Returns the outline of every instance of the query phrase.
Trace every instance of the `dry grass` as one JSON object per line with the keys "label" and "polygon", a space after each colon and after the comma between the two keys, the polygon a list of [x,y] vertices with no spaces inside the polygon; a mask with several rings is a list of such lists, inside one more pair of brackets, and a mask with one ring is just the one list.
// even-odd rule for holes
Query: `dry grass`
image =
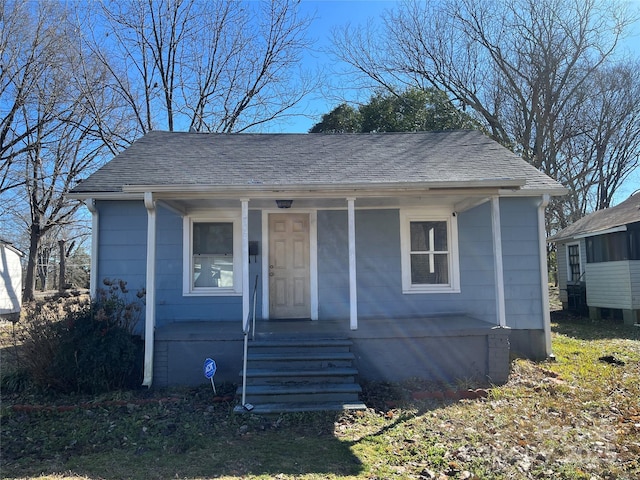
{"label": "dry grass", "polygon": [[149,392],[121,392],[97,398],[79,397],[50,398],[32,393],[16,396],[2,395],[2,478],[71,479],[167,478],[346,479],[605,479],[630,480],[640,478],[640,329],[610,324],[593,324],[584,319],[567,319],[554,313],[559,322],[553,324],[553,346],[557,361],[540,363],[515,359],[507,385],[489,389],[489,397],[473,400],[414,400],[413,391],[421,386],[420,382],[374,386],[366,393],[372,407],[363,413],[287,415],[265,417],[232,415],[230,403],[214,403],[210,388]]}

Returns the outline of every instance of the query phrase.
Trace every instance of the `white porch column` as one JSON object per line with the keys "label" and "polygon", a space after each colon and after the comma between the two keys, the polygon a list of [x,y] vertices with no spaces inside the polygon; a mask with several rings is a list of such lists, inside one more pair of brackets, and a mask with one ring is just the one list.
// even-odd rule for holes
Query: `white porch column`
{"label": "white porch column", "polygon": [[550,358],[554,357],[552,349],[550,318],[550,311],[548,281],[547,248],[545,218],[545,211],[550,199],[549,194],[544,194],[538,206],[538,230],[539,252],[541,282],[542,304],[542,310],[545,341],[545,351],[546,357]]}
{"label": "white porch column", "polygon": [[91,248],[90,283],[90,298],[95,300],[97,291],[98,267],[99,229],[99,213],[95,205],[95,199],[87,199],[85,203],[92,216]]}
{"label": "white porch column", "polygon": [[241,206],[242,210],[241,215],[242,259],[242,307],[243,317],[242,321],[243,329],[245,328],[245,324],[248,320],[248,316],[250,311],[250,299],[251,293],[250,291],[249,270],[248,229],[248,205],[249,199],[241,199]]}
{"label": "white porch column", "polygon": [[355,197],[347,197],[348,209],[348,237],[349,259],[349,271],[350,315],[350,329],[355,331],[358,327],[357,298],[356,265],[356,254],[355,231]]}
{"label": "white porch column", "polygon": [[155,313],[156,308],[155,293],[156,235],[156,206],[151,192],[144,192],[144,204],[148,214],[147,231],[146,285],[145,327],[144,348],[144,371],[143,386],[151,387],[153,378],[154,341],[155,331]]}
{"label": "white porch column", "polygon": [[496,310],[499,327],[506,327],[505,301],[504,290],[503,256],[502,251],[500,211],[499,197],[495,196],[491,200],[492,232],[493,236],[494,272],[495,277],[496,299]]}

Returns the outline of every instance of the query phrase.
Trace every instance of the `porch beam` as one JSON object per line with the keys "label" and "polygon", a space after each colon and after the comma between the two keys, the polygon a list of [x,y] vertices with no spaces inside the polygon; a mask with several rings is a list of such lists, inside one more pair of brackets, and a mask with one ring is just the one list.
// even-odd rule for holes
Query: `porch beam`
{"label": "porch beam", "polygon": [[501,230],[500,209],[499,196],[494,196],[491,200],[491,212],[492,224],[493,244],[494,266],[495,285],[496,295],[496,310],[499,327],[506,327],[505,297],[504,292],[503,252],[502,251]]}
{"label": "porch beam", "polygon": [[248,225],[248,207],[249,199],[244,197],[241,201],[241,220],[242,254],[242,308],[243,316],[242,320],[243,332],[246,327],[244,322],[248,322],[248,318],[250,311],[250,298],[249,263],[249,251],[248,246],[249,242]]}
{"label": "porch beam", "polygon": [[151,192],[144,192],[144,204],[147,211],[147,246],[146,269],[146,300],[145,311],[144,362],[144,374],[142,386],[152,387],[153,375],[154,343],[156,306],[155,295],[156,233],[156,205]]}
{"label": "porch beam", "polygon": [[348,211],[348,237],[349,259],[349,281],[350,315],[350,330],[357,330],[358,326],[357,299],[356,263],[355,221],[355,197],[347,197]]}

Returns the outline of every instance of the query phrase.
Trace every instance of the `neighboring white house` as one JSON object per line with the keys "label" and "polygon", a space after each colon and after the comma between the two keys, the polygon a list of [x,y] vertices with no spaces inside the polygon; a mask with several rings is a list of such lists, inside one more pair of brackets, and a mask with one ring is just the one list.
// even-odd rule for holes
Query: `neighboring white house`
{"label": "neighboring white house", "polygon": [[637,193],[618,205],[598,211],[586,216],[548,239],[557,244],[558,281],[560,290],[560,298],[565,309],[579,309],[588,306],[590,318],[597,319],[607,316],[620,317],[628,324],[640,323],[640,193]]}
{"label": "neighboring white house", "polygon": [[24,254],[19,250],[12,246],[11,242],[6,241],[0,238],[0,317],[4,318],[12,316],[20,312],[21,307],[22,277],[21,258]]}

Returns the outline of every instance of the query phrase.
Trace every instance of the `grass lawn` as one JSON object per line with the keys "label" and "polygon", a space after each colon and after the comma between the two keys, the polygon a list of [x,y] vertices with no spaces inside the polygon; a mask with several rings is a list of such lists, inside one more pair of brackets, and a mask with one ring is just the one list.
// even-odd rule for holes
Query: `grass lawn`
{"label": "grass lawn", "polygon": [[514,359],[509,383],[489,389],[487,397],[473,400],[417,399],[423,386],[417,381],[396,385],[384,384],[368,385],[365,394],[369,410],[355,413],[291,414],[268,417],[233,415],[231,403],[214,402],[211,386],[178,390],[118,392],[98,397],[49,397],[39,394],[2,394],[0,476],[4,478],[55,479],[198,479],[202,478],[355,479],[419,478],[423,479],[640,479],[640,328],[564,320],[553,323],[553,346],[557,361],[540,363]]}

